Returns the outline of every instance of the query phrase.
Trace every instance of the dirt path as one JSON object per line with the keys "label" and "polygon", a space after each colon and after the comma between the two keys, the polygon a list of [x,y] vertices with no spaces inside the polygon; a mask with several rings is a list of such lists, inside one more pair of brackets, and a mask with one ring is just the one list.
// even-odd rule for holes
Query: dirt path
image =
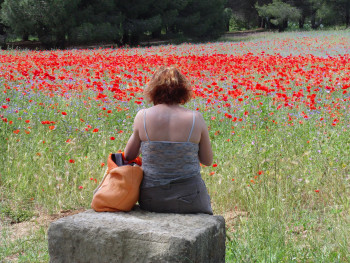
{"label": "dirt path", "polygon": [[62,210],[57,214],[49,215],[43,212],[40,212],[30,220],[18,223],[10,224],[12,223],[7,222],[6,218],[0,222],[0,233],[6,229],[9,235],[11,241],[22,238],[43,227],[49,228],[50,223],[60,218],[76,214],[84,211],[87,209],[82,208],[75,210]]}

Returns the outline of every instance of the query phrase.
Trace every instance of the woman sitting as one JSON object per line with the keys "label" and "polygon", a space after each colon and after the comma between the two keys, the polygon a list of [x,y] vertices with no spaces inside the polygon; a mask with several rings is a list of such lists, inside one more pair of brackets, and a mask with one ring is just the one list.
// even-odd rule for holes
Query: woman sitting
{"label": "woman sitting", "polygon": [[183,213],[203,213],[212,214],[210,199],[204,182],[201,177],[200,170],[200,164],[211,165],[213,156],[207,127],[202,115],[198,112],[189,110],[181,106],[190,100],[192,96],[190,83],[183,74],[173,67],[161,67],[153,75],[144,92],[145,96],[154,106],[139,111],[134,120],[133,132],[124,151],[126,160],[131,160],[137,157],[141,150],[144,175],[140,190],[139,204],[142,209],[154,212]]}

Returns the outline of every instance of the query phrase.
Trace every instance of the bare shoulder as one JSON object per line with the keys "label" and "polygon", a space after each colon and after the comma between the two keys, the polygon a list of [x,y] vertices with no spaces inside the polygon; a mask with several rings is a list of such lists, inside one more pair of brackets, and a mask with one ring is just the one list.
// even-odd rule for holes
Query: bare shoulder
{"label": "bare shoulder", "polygon": [[143,117],[145,109],[142,109],[138,111],[134,119],[134,128],[138,128],[141,123],[142,125],[143,119]]}
{"label": "bare shoulder", "polygon": [[135,121],[137,118],[141,118],[143,116],[145,109],[142,109],[138,111],[135,117]]}
{"label": "bare shoulder", "polygon": [[201,112],[195,111],[196,122],[201,126],[207,127],[206,126],[206,125],[205,121]]}

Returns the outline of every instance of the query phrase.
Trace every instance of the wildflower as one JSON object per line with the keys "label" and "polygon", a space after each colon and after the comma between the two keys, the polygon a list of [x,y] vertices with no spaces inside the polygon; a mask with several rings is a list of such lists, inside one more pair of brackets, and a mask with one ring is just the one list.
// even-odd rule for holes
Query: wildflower
{"label": "wildflower", "polygon": [[96,127],[93,131],[95,133],[99,131]]}
{"label": "wildflower", "polygon": [[67,115],[67,113],[63,111],[63,112],[60,113],[63,115]]}
{"label": "wildflower", "polygon": [[111,136],[113,137],[110,137],[110,140],[115,140],[115,137]]}
{"label": "wildflower", "polygon": [[75,160],[74,159],[70,159],[69,162],[70,163],[75,163]]}
{"label": "wildflower", "polygon": [[80,191],[82,188],[83,190],[83,186],[79,186]]}

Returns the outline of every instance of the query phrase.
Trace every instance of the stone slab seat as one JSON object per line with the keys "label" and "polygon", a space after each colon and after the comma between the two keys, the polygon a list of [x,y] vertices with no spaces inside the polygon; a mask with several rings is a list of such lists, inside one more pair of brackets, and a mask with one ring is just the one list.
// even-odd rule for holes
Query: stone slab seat
{"label": "stone slab seat", "polygon": [[129,212],[118,212],[114,213],[106,212],[97,212],[90,210],[57,220],[50,225],[48,232],[48,238],[50,262],[108,263],[115,262],[125,263],[160,262],[175,262],[216,263],[225,262],[225,219],[221,216],[214,216],[203,214],[168,214],[147,212],[138,208]]}

